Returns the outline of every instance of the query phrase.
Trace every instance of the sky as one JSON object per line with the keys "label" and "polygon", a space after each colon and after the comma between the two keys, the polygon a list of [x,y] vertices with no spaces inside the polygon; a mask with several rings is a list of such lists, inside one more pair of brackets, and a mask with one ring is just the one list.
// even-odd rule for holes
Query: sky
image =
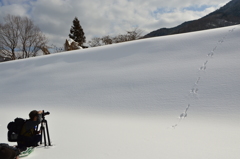
{"label": "sky", "polygon": [[226,4],[229,0],[167,0],[147,0],[149,1],[141,0],[68,0],[0,0],[0,22],[3,23],[3,17],[8,14],[26,16],[33,20],[34,24],[36,24],[46,36],[49,40],[49,45],[53,44],[59,47],[61,47],[67,38],[71,28],[73,19],[76,17],[80,20],[80,24],[84,31],[87,41],[91,40],[94,37],[100,37],[106,35],[114,36],[115,35],[122,34],[137,27],[143,31],[143,35],[163,27],[173,27],[187,21],[197,19],[202,17]]}

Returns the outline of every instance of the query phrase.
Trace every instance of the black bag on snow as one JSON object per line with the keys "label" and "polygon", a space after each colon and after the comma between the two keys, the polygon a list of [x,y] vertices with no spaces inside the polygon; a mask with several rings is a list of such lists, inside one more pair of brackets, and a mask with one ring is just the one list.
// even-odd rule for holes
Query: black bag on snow
{"label": "black bag on snow", "polygon": [[11,142],[17,142],[18,140],[18,138],[24,124],[25,124],[26,120],[21,118],[17,118],[12,122],[11,122],[7,125],[8,131],[8,141]]}

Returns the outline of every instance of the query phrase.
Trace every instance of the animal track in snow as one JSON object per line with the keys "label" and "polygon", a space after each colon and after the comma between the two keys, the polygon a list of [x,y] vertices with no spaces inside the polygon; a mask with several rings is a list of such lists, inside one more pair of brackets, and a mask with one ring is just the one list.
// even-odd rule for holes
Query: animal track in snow
{"label": "animal track in snow", "polygon": [[226,37],[223,38],[218,41],[219,43],[223,43],[225,38]]}
{"label": "animal track in snow", "polygon": [[198,77],[197,81],[195,83],[197,86],[200,81],[201,77]]}
{"label": "animal track in snow", "polygon": [[182,119],[186,118],[187,117],[187,113],[190,107],[190,104],[188,104],[188,105],[184,112],[180,114],[178,123],[173,125],[172,124],[172,128],[176,128],[178,126]]}
{"label": "animal track in snow", "polygon": [[200,67],[200,70],[206,70],[207,66],[208,60],[206,60],[203,65],[203,66]]}
{"label": "animal track in snow", "polygon": [[[218,46],[221,46],[222,42],[223,44],[229,34],[233,32],[237,28],[232,28],[234,29],[229,30],[227,34],[220,39],[218,40],[218,44],[213,48],[211,52],[206,55],[209,57],[213,57],[216,50],[217,50]],[[178,123],[177,123],[173,125],[172,124],[172,128],[176,128],[178,126],[182,119],[186,118],[189,115],[187,114],[189,107],[190,109],[190,104],[188,104],[188,105],[184,112],[179,115],[179,119]],[[198,94],[199,88],[198,90],[198,85],[201,79],[201,76],[199,76],[194,85],[190,91],[191,94],[193,94],[192,98],[193,97]],[[205,70],[207,69],[207,65],[209,61],[207,59],[199,69],[200,70],[206,71]],[[238,25],[239,26],[240,28],[240,25]]]}
{"label": "animal track in snow", "polygon": [[215,46],[215,49],[214,47],[213,52],[215,52],[217,48],[217,46]]}
{"label": "animal track in snow", "polygon": [[214,53],[213,50],[210,54],[209,52],[208,55],[209,57],[213,57]]}
{"label": "animal track in snow", "polygon": [[173,125],[172,124],[172,128],[175,128],[179,125],[177,124]]}
{"label": "animal track in snow", "polygon": [[205,67],[207,65],[208,61],[207,59],[204,63]]}
{"label": "animal track in snow", "polygon": [[188,104],[188,105],[184,112],[180,114],[179,118],[182,119],[186,118],[187,116],[187,112],[190,107],[190,104]]}
{"label": "animal track in snow", "polygon": [[179,118],[183,118],[187,117],[187,114],[185,113],[181,113],[183,114],[180,114]]}
{"label": "animal track in snow", "polygon": [[198,88],[193,88],[190,90],[190,94],[191,93],[197,94],[199,90]]}
{"label": "animal track in snow", "polygon": [[207,67],[206,66],[202,66],[198,69],[201,70],[206,70]]}
{"label": "animal track in snow", "polygon": [[233,32],[236,28],[232,28],[234,29],[229,30],[229,32]]}

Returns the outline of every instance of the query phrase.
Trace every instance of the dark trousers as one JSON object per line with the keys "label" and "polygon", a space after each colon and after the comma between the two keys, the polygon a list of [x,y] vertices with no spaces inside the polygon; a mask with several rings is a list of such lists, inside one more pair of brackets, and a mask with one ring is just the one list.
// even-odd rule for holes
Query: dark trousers
{"label": "dark trousers", "polygon": [[35,146],[33,147],[38,146],[38,142],[40,142],[42,137],[41,135],[35,135],[31,137],[28,137],[24,136],[20,137],[20,139],[18,143],[18,146],[21,147],[28,147]]}

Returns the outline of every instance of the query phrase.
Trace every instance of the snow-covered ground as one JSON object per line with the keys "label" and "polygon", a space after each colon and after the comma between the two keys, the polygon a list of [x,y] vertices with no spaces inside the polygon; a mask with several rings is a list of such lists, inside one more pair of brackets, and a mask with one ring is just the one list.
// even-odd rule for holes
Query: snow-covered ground
{"label": "snow-covered ground", "polygon": [[6,125],[16,117],[27,118],[30,111],[36,109],[50,111],[51,113],[47,118],[50,132],[50,136],[54,146],[47,148],[38,148],[27,158],[32,159],[74,159],[78,158],[87,159],[240,159],[240,134],[240,47],[239,43],[240,31],[240,26],[233,26],[224,28],[178,35],[147,39],[101,47],[69,52],[30,59],[1,63],[0,67],[0,142],[7,143],[7,130]]}

